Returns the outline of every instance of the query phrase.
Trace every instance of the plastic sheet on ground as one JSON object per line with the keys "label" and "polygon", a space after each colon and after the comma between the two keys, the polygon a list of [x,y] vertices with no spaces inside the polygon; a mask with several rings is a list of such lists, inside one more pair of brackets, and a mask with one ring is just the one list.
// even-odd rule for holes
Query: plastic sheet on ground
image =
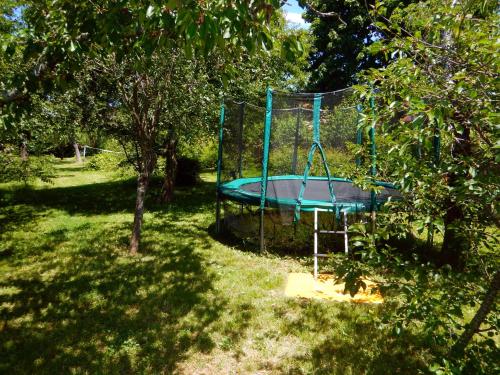
{"label": "plastic sheet on ground", "polygon": [[383,298],[378,291],[372,291],[374,283],[364,279],[367,286],[366,290],[360,289],[356,295],[352,297],[349,293],[344,294],[344,283],[335,284],[336,275],[322,274],[318,275],[318,279],[315,281],[313,275],[308,273],[290,273],[288,276],[285,292],[286,297],[291,297],[311,299],[317,299],[340,302],[369,303],[379,304],[383,303]]}

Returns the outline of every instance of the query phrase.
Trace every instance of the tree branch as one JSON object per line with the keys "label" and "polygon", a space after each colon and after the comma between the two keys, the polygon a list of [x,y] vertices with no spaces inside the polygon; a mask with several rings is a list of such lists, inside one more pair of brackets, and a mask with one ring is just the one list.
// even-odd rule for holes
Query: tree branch
{"label": "tree branch", "polygon": [[[321,18],[337,18],[339,22],[341,22],[344,26],[348,24],[341,18],[339,13],[331,11],[332,12],[322,12],[318,10],[307,2],[303,2],[305,8],[312,13]],[[283,5],[288,2],[286,0],[282,2],[282,6]]]}
{"label": "tree branch", "polygon": [[0,97],[0,108],[13,102],[21,101],[22,100],[28,97],[27,93],[23,92],[20,92],[20,91],[16,89],[9,92],[7,92],[3,93]]}
{"label": "tree branch", "polygon": [[321,18],[337,18],[339,22],[340,22],[344,25],[348,25],[347,24],[340,16],[337,12],[323,12],[319,11],[309,4],[305,3],[305,8]]}
{"label": "tree branch", "polygon": [[480,331],[480,326],[494,306],[495,300],[498,290],[500,287],[500,272],[498,269],[494,275],[483,301],[477,312],[460,337],[450,350],[450,354],[456,357],[460,357],[474,335]]}

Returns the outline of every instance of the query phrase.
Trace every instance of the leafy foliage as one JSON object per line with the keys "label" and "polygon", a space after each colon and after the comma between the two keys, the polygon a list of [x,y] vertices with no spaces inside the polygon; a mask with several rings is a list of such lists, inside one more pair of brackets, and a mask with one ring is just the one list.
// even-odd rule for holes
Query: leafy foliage
{"label": "leafy foliage", "polygon": [[[116,53],[117,62],[133,55],[152,56],[155,51],[182,48],[189,58],[194,55],[205,54],[217,50],[233,56],[242,53],[252,54],[262,48],[270,50],[273,46],[274,38],[269,27],[269,21],[280,5],[279,0],[260,0],[253,2],[251,6],[240,0],[228,3],[224,1],[207,2],[194,0],[186,1],[153,2],[141,0],[91,2],[64,0],[10,2],[4,6],[2,15],[12,13],[15,9],[22,14],[23,23],[17,24],[16,33],[7,33],[1,42],[5,58],[10,58],[20,45],[25,66],[4,82],[8,91],[15,90],[12,94],[2,98],[0,102],[2,110],[8,104],[19,99],[25,89],[32,91],[37,88],[49,89],[55,86],[64,87],[85,64],[85,57],[105,56],[112,52]],[[289,54],[302,48],[294,37],[282,41],[283,54]]]}
{"label": "leafy foliage", "polygon": [[301,3],[309,3],[317,10],[325,13],[334,12],[341,17],[320,17],[312,10],[308,10],[305,17],[311,24],[311,30],[315,37],[313,44],[314,48],[310,56],[311,64],[311,79],[310,86],[319,91],[326,91],[344,88],[352,84],[355,76],[360,70],[377,65],[377,60],[368,55],[360,59],[358,58],[362,53],[365,46],[380,35],[373,26],[364,1],[320,1],[305,1]]}
{"label": "leafy foliage", "polygon": [[90,170],[99,171],[114,172],[120,170],[123,174],[130,165],[127,162],[124,155],[120,154],[103,153],[99,153],[90,157],[85,160],[85,168]]}
{"label": "leafy foliage", "polygon": [[[369,82],[377,82],[378,86],[376,120],[379,124],[377,132],[386,139],[389,157],[386,162],[391,163],[395,178],[405,193],[411,194],[411,203],[406,207],[414,220],[422,220],[444,230],[461,238],[456,254],[460,256],[461,249],[490,242],[486,232],[478,228],[495,222],[495,213],[499,210],[495,197],[499,194],[498,171],[494,166],[499,156],[496,140],[499,131],[495,128],[496,99],[495,88],[498,68],[496,31],[492,26],[497,22],[496,13],[482,15],[472,1],[460,7],[452,8],[431,1],[425,5],[419,3],[395,12],[391,19],[394,33],[401,32],[389,42],[380,41],[370,47],[371,50],[384,50],[387,55],[399,54],[398,58],[385,69],[369,71],[364,78]],[[368,113],[365,124],[371,124],[372,118]],[[369,96],[369,88],[364,88],[362,95]],[[428,16],[428,8],[433,9],[433,17]],[[405,31],[400,26],[404,21]],[[479,16],[471,17],[476,11]]]}
{"label": "leafy foliage", "polygon": [[[311,78],[309,84],[312,89],[319,91],[329,91],[347,87],[356,82],[356,75],[363,70],[384,65],[384,60],[375,54],[367,54],[365,48],[374,42],[386,38],[386,33],[374,24],[369,11],[376,1],[348,0],[304,0],[299,2],[306,7],[305,17],[311,24],[311,30],[314,36],[313,48],[310,55],[310,66]],[[384,4],[389,11],[396,5],[407,4],[411,1],[389,1]]]}
{"label": "leafy foliage", "polygon": [[350,227],[352,246],[357,256],[346,261],[342,256],[332,258],[336,274],[346,281],[347,292],[354,293],[360,288],[366,288],[360,278],[371,278],[376,281],[386,300],[387,307],[378,321],[380,326],[391,330],[397,337],[409,331],[420,336],[432,352],[434,359],[430,364],[430,369],[441,370],[443,374],[476,373],[495,374],[498,370],[494,365],[494,359],[498,354],[498,348],[495,340],[499,327],[498,316],[490,314],[482,326],[484,330],[468,348],[462,358],[454,358],[449,355],[449,349],[458,339],[460,331],[467,328],[467,323],[478,308],[485,294],[488,281],[498,266],[497,254],[481,252],[471,259],[466,272],[457,273],[449,267],[437,267],[433,262],[433,255],[422,251],[424,242],[404,232],[393,220],[394,216],[387,213],[379,213],[377,232],[373,236],[365,224],[355,224]]}
{"label": "leafy foliage", "polygon": [[[380,285],[389,297],[394,295],[395,313],[391,313],[381,323],[390,325],[396,334],[408,329],[421,333],[436,350],[435,363],[430,369],[438,373],[496,373],[493,359],[498,353],[498,346],[491,337],[499,334],[496,314],[487,315],[480,328],[474,328],[475,338],[462,357],[451,357],[449,350],[457,341],[461,332],[471,329],[468,323],[494,284],[489,285],[500,266],[498,254],[498,195],[500,188],[497,164],[499,159],[496,95],[498,64],[498,14],[488,2],[465,1],[454,6],[433,0],[395,9],[388,17],[384,2],[377,2],[373,14],[383,22],[375,24],[392,38],[377,41],[369,47],[369,52],[386,55],[387,68],[369,70],[362,75],[363,81],[375,85],[376,93],[370,85],[357,87],[362,97],[374,99],[376,112],[366,111],[363,117],[365,129],[376,124],[377,140],[382,138],[385,151],[378,164],[399,184],[407,200],[386,208],[399,212],[395,215],[379,213],[377,232],[373,235],[362,225],[351,227],[355,234],[352,239],[360,258],[339,265],[339,273],[348,279],[352,290],[360,287],[359,275],[381,274]],[[440,251],[432,247],[432,235],[425,244],[421,238],[436,232],[435,240],[442,243]],[[495,311],[498,307],[495,301],[486,311]],[[483,330],[489,334],[483,338]]]}

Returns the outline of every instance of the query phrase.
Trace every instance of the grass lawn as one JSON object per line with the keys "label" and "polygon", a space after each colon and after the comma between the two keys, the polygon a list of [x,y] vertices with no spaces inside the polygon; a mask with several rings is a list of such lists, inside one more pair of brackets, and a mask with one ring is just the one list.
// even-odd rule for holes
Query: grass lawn
{"label": "grass lawn", "polygon": [[168,207],[155,204],[153,198],[148,201],[142,240],[142,254],[134,258],[126,255],[134,205],[135,181],[86,170],[69,160],[57,163],[58,176],[52,184],[29,186],[0,184],[0,373],[48,373],[177,373],[186,374],[267,373],[375,374],[416,373],[420,367],[424,369],[427,350],[413,337],[396,338],[373,322],[381,307],[290,299],[283,295],[287,272],[311,271],[295,258],[272,255],[262,255],[224,245],[209,235],[214,224],[215,186],[213,175],[207,174],[197,188],[177,190],[174,204]]}

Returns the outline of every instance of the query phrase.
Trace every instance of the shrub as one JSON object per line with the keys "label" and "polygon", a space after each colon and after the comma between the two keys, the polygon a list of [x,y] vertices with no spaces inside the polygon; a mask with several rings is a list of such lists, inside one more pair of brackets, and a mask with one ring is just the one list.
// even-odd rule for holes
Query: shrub
{"label": "shrub", "polygon": [[53,156],[30,156],[27,160],[23,160],[19,157],[7,152],[0,152],[0,182],[22,181],[27,184],[37,179],[39,179],[45,182],[50,182],[55,175],[55,171],[53,165]]}
{"label": "shrub", "polygon": [[201,170],[201,163],[196,159],[191,158],[187,157],[180,157],[178,160],[177,172],[176,177],[176,184],[180,186],[191,186],[196,184],[199,180],[199,174]]}
{"label": "shrub", "polygon": [[216,168],[217,164],[218,154],[218,141],[212,137],[205,139],[200,139],[195,143],[182,143],[179,147],[178,151],[184,157],[192,159],[196,159],[199,163],[201,169],[208,169],[212,170]]}
{"label": "shrub", "polygon": [[90,157],[86,158],[85,163],[85,168],[90,170],[109,171],[116,171],[117,169],[126,168],[127,166],[127,162],[123,154],[105,153],[101,153]]}
{"label": "shrub", "polygon": [[200,146],[198,155],[197,156],[197,160],[199,161],[201,169],[212,169],[216,168],[218,155],[218,142],[214,141],[215,140],[210,140]]}

